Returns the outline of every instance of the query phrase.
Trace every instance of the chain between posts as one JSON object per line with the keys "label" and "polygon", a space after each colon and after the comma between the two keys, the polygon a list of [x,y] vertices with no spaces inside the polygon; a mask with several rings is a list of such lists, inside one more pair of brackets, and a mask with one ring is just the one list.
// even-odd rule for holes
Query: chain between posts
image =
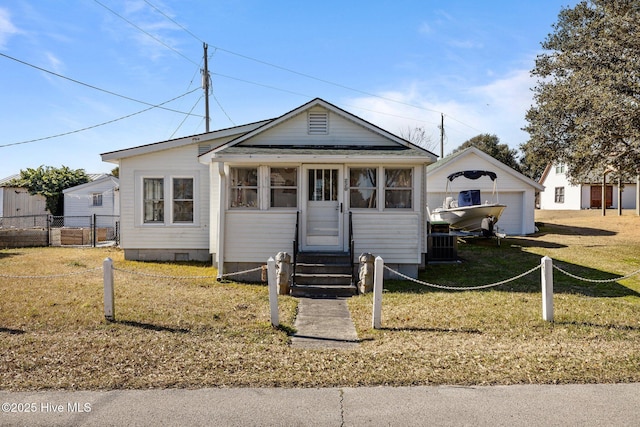
{"label": "chain between posts", "polygon": [[418,280],[394,270],[389,267],[385,265],[384,268],[389,271],[407,280],[426,286],[440,289],[462,291],[485,289],[488,288],[495,287],[514,281],[534,272],[542,267],[539,265],[523,273],[512,278],[508,279],[498,282],[485,285],[468,287],[458,287],[448,286],[433,284],[425,282]]}
{"label": "chain between posts", "polygon": [[627,275],[622,277],[618,277],[610,279],[592,279],[581,277],[566,271],[559,267],[554,264],[553,268],[566,275],[575,279],[587,282],[596,283],[612,283],[620,280],[624,280],[632,277],[636,275],[640,274],[640,269]]}

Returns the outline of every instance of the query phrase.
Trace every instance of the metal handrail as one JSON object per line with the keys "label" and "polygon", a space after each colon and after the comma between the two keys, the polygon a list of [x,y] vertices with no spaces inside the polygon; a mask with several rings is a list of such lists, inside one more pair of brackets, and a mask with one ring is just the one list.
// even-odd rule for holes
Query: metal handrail
{"label": "metal handrail", "polygon": [[293,243],[293,258],[292,279],[292,283],[295,283],[296,271],[297,257],[299,250],[299,222],[300,212],[297,210],[296,214],[295,235]]}
{"label": "metal handrail", "polygon": [[351,280],[353,285],[357,284],[356,283],[356,276],[354,266],[354,257],[355,245],[353,233],[353,226],[352,213],[350,210],[349,215],[349,255],[352,279]]}

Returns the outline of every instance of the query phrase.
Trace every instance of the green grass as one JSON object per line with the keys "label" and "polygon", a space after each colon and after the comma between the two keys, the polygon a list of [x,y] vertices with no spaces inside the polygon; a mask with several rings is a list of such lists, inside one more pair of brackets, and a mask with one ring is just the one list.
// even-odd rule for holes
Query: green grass
{"label": "green grass", "polygon": [[[308,350],[289,347],[298,300],[287,296],[279,296],[281,328],[270,327],[267,286],[215,281],[216,269],[197,263],[149,263],[125,261],[121,251],[112,249],[40,248],[0,250],[0,275],[37,276],[80,272],[84,274],[46,279],[0,277],[0,388],[10,390],[265,386],[295,387],[399,385],[640,382],[640,276],[607,284],[584,283],[555,272],[555,323],[542,321],[539,271],[509,284],[485,290],[461,292],[435,289],[408,281],[386,280],[383,296],[382,329],[371,328],[372,294],[350,297],[348,304],[362,344],[356,350]],[[640,240],[621,231],[638,227],[638,217],[627,217],[617,226],[592,218],[579,229],[568,227],[564,219],[547,220],[537,236],[504,239],[500,247],[490,240],[474,240],[459,244],[460,264],[429,265],[420,275],[422,281],[452,286],[477,286],[506,279],[539,265],[541,256],[550,255],[559,266],[577,275],[598,279],[616,277],[640,269]],[[104,320],[102,273],[96,269],[107,255],[115,260],[116,322]],[[172,276],[211,276],[207,279],[173,279]]]}

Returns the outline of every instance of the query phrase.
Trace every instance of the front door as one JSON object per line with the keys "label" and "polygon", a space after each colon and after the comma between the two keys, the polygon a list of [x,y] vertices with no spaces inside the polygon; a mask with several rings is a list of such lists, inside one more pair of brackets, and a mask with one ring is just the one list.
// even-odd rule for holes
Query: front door
{"label": "front door", "polygon": [[341,178],[341,169],[334,166],[314,166],[305,167],[305,206],[303,230],[303,250],[330,251],[343,251],[342,224],[342,197],[340,184]]}

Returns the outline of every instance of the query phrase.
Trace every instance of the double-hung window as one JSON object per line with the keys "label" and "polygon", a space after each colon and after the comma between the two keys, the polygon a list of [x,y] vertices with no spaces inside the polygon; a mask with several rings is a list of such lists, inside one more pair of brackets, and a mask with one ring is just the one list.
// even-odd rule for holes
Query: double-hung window
{"label": "double-hung window", "polygon": [[233,208],[251,208],[258,209],[259,207],[258,192],[258,168],[254,167],[233,167],[230,169],[231,181],[230,206]]}
{"label": "double-hung window", "polygon": [[565,194],[564,191],[564,187],[555,187],[555,203],[564,203],[564,198]]}
{"label": "double-hung window", "polygon": [[377,208],[377,168],[351,168],[349,171],[349,188],[350,208],[366,208],[373,209]]}
{"label": "double-hung window", "polygon": [[101,207],[103,202],[103,200],[102,193],[93,193],[92,196],[92,206],[95,207]]}
{"label": "double-hung window", "polygon": [[190,175],[183,173],[177,174],[141,176],[141,182],[142,204],[142,217],[140,223],[144,224],[169,225],[194,225],[199,221],[197,211],[197,175]]}
{"label": "double-hung window", "polygon": [[414,169],[408,168],[394,169],[388,168],[384,170],[385,176],[385,208],[393,208],[408,209],[412,208],[413,190],[412,192],[413,182],[412,173]]}
{"label": "double-hung window", "polygon": [[294,167],[274,167],[270,169],[270,207],[275,208],[282,208],[297,207],[298,196],[297,193],[298,169]]}
{"label": "double-hung window", "polygon": [[173,223],[193,223],[194,217],[194,182],[193,178],[173,178]]}
{"label": "double-hung window", "polygon": [[144,207],[143,220],[144,223],[164,223],[164,178],[143,178],[143,203]]}

